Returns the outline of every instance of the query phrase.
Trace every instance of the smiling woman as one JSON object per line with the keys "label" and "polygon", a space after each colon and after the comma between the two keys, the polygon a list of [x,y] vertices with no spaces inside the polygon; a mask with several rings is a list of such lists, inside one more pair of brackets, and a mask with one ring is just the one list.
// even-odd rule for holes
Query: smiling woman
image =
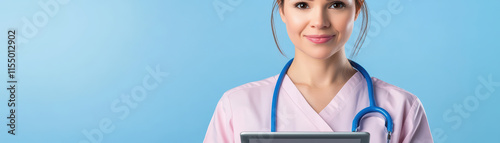
{"label": "smiling woman", "polygon": [[[358,38],[355,43],[353,53],[352,51],[351,56],[355,56],[359,50],[361,46],[362,46],[368,32],[369,17],[368,12],[368,8],[364,0],[355,0],[354,3],[355,3],[356,15],[356,16],[355,20],[359,14],[362,13],[362,23],[360,28],[360,32]],[[277,39],[274,23],[274,12],[277,6],[279,8],[280,14],[283,14],[284,4],[284,0],[275,0],[273,6],[271,16],[271,26],[273,35],[276,45],[280,52],[280,53],[284,55],[284,54],[279,45],[278,38]],[[330,6],[334,9],[345,8],[346,4],[341,1],[333,1]],[[296,8],[304,9],[310,7],[304,2],[299,1],[293,6]]]}
{"label": "smiling woman", "polygon": [[[370,143],[393,142],[404,143],[423,142],[428,143],[433,141],[423,106],[419,99],[411,93],[374,77],[369,77],[368,73],[359,65],[346,58],[345,51],[345,45],[351,35],[355,22],[361,14],[363,22],[352,55],[355,55],[362,45],[367,32],[368,18],[366,2],[361,0],[275,0],[273,10],[278,9],[281,19],[285,24],[288,35],[294,46],[295,54],[293,59],[286,65],[281,74],[273,76],[263,80],[252,82],[236,87],[226,92],[219,101],[212,118],[205,137],[205,142],[210,143],[240,143],[240,132],[251,131],[259,131],[263,132],[276,131],[306,131],[341,132],[358,131],[370,133]],[[279,50],[283,54],[276,36],[272,14],[271,22],[274,38]]]}

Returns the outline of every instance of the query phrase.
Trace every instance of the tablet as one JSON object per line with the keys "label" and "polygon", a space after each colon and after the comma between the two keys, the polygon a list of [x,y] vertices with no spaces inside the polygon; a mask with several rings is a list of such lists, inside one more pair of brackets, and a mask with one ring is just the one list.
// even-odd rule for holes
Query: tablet
{"label": "tablet", "polygon": [[242,143],[369,143],[369,132],[243,132],[240,134]]}

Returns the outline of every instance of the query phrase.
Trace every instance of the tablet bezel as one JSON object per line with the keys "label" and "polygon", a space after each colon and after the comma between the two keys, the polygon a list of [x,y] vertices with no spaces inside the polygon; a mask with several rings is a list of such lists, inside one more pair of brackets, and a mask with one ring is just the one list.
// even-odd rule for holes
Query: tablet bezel
{"label": "tablet bezel", "polygon": [[359,143],[369,143],[369,138],[370,134],[367,132],[241,132],[240,135],[241,139],[241,143],[250,143],[250,139],[359,139],[362,141]]}

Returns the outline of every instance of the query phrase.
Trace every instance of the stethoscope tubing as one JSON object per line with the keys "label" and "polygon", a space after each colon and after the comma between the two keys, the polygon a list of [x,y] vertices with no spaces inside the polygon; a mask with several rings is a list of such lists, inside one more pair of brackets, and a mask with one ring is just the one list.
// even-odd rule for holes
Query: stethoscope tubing
{"label": "stethoscope tubing", "polygon": [[[385,117],[386,121],[385,125],[387,129],[388,133],[388,139],[390,139],[390,136],[393,131],[393,123],[392,119],[390,115],[386,110],[382,108],[377,106],[374,97],[373,88],[373,84],[371,78],[366,70],[362,66],[355,62],[349,59],[350,64],[357,70],[362,74],[366,81],[367,85],[370,105],[357,113],[353,120],[352,127],[352,132],[358,132],[359,124],[363,116],[369,113],[376,112],[380,113]],[[272,103],[271,116],[271,132],[276,132],[276,117],[278,98],[279,92],[284,78],[290,66],[294,59],[293,58],[287,62],[287,63],[280,73],[273,93]]]}

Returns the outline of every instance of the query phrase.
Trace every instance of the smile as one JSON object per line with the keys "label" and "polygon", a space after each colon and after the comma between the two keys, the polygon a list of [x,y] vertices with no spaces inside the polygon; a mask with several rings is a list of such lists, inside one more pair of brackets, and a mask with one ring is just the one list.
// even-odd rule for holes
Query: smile
{"label": "smile", "polygon": [[335,35],[305,35],[306,38],[312,42],[318,44],[325,43],[331,40]]}

